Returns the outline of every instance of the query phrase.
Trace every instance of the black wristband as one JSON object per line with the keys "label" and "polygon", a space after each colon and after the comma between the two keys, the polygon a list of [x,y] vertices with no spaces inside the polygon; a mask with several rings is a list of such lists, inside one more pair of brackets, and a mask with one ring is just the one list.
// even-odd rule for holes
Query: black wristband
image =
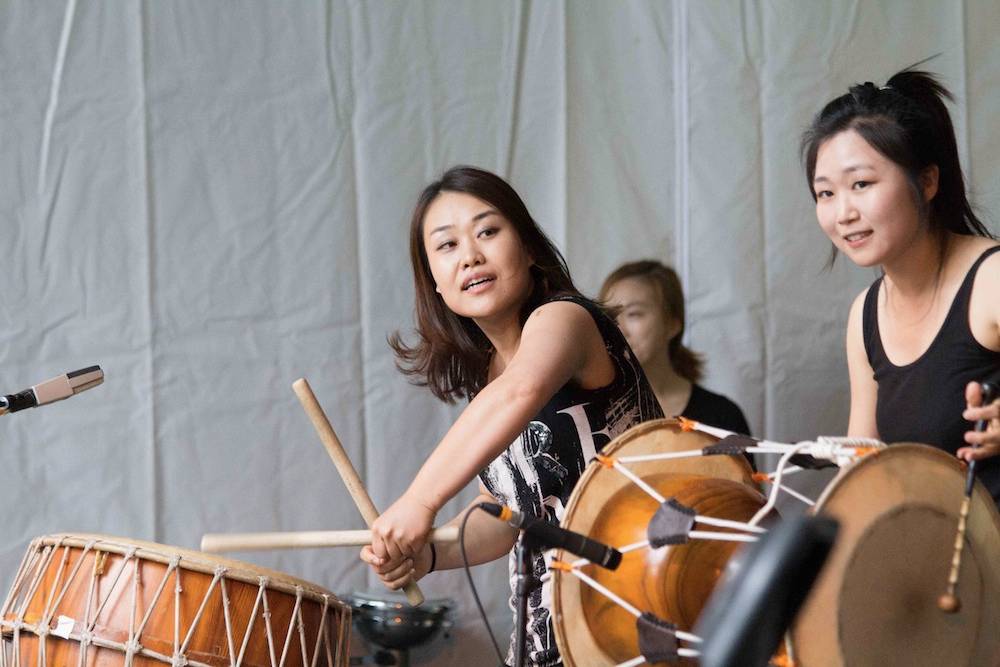
{"label": "black wristband", "polygon": [[428,545],[430,547],[431,555],[431,561],[429,569],[428,574],[432,573],[435,569],[436,563],[436,548],[433,542],[429,542]]}

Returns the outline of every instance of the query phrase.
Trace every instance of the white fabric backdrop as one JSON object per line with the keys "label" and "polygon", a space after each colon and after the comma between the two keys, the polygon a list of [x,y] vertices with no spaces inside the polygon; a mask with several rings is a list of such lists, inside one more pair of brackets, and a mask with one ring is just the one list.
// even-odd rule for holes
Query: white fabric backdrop
{"label": "white fabric backdrop", "polygon": [[[4,592],[31,537],[56,531],[109,533],[193,547],[204,532],[352,528],[363,524],[288,386],[307,375],[379,506],[397,497],[456,413],[397,374],[384,338],[411,325],[412,287],[406,247],[407,214],[419,189],[453,163],[472,163],[506,175],[566,256],[580,287],[592,294],[610,269],[625,260],[651,256],[676,263],[688,285],[690,344],[709,358],[707,385],[739,401],[756,433],[784,441],[845,430],[847,387],[842,341],[848,303],[874,276],[841,262],[824,273],[828,245],[816,225],[797,154],[799,134],[822,103],[859,80],[883,81],[897,69],[926,57],[960,99],[953,112],[973,193],[995,231],[1000,205],[1000,137],[994,127],[1000,112],[1000,6],[990,0],[858,2],[348,2],[17,2],[0,3],[0,389],[6,394],[70,369],[100,362],[107,384],[69,402],[0,419],[0,581]],[[454,597],[460,604],[452,637],[413,657],[443,665],[490,664],[488,645],[460,574],[447,572],[424,580],[429,595]],[[246,559],[305,577],[340,593],[376,585],[350,551],[246,554]],[[505,564],[479,569],[476,578],[504,644],[509,623]],[[468,500],[468,493],[445,510],[450,515]]]}

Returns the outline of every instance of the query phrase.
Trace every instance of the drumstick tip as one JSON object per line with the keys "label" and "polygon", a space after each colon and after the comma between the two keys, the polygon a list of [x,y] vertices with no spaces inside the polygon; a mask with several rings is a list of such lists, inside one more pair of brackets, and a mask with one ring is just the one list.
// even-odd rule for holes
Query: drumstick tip
{"label": "drumstick tip", "polygon": [[960,601],[954,594],[947,593],[940,596],[938,600],[938,607],[942,612],[949,613],[955,613],[959,611],[961,607]]}

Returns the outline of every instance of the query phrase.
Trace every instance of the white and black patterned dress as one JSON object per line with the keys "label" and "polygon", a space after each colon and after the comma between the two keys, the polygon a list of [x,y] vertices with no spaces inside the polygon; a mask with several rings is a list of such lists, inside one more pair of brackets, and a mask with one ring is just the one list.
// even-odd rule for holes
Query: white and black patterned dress
{"label": "white and black patterned dress", "polygon": [[[662,417],[662,410],[639,364],[616,325],[595,303],[578,297],[567,296],[556,298],[579,304],[592,315],[616,370],[613,383],[599,389],[585,390],[572,381],[560,389],[513,443],[479,475],[484,485],[497,500],[521,513],[541,517],[558,525],[570,495],[583,471],[596,453],[618,435],[641,422]],[[528,605],[528,664],[540,667],[555,667],[561,663],[550,620],[551,599],[550,586],[546,584],[532,593]],[[540,553],[534,559],[534,574],[538,578],[546,572],[545,560]],[[515,560],[513,552],[508,559],[513,592]],[[507,660],[513,664],[513,637]],[[511,609],[516,603],[512,594]]]}

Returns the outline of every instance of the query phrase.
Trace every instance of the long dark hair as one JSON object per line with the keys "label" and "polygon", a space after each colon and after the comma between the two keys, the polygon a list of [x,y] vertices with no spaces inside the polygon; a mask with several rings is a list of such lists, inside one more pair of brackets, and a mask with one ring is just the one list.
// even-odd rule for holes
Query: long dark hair
{"label": "long dark hair", "polygon": [[[849,92],[831,101],[819,112],[802,138],[801,148],[810,194],[816,199],[813,180],[819,148],[824,142],[840,132],[853,129],[873,148],[900,167],[905,173],[921,212],[927,220],[931,233],[937,237],[943,255],[947,233],[993,237],[976,215],[968,200],[952,122],[944,101],[955,99],[932,73],[915,69],[919,63],[893,75],[884,86],[878,87],[871,82],[851,86]],[[939,171],[937,192],[928,205],[924,203],[920,180],[928,168],[936,165]],[[830,262],[836,255],[835,248]]]}
{"label": "long dark hair", "polygon": [[641,260],[624,264],[611,272],[605,280],[599,293],[601,301],[605,300],[611,287],[622,280],[630,278],[642,280],[651,286],[660,295],[660,306],[665,316],[678,320],[681,330],[668,342],[668,352],[671,365],[678,374],[694,384],[703,378],[703,360],[701,356],[684,345],[682,339],[686,323],[684,297],[680,279],[673,269],[656,260]]}
{"label": "long dark hair", "polygon": [[428,386],[435,396],[447,402],[469,397],[485,387],[492,345],[472,319],[457,315],[449,309],[435,289],[423,239],[423,222],[429,206],[444,191],[470,194],[492,206],[513,225],[525,250],[534,262],[531,268],[532,290],[521,310],[522,325],[530,313],[548,298],[557,295],[580,295],[572,280],[563,256],[539,227],[514,189],[498,175],[470,166],[454,166],[425,188],[418,198],[410,222],[410,254],[415,286],[415,313],[417,341],[412,347],[404,343],[398,330],[387,339],[396,356],[397,367],[417,385]]}

